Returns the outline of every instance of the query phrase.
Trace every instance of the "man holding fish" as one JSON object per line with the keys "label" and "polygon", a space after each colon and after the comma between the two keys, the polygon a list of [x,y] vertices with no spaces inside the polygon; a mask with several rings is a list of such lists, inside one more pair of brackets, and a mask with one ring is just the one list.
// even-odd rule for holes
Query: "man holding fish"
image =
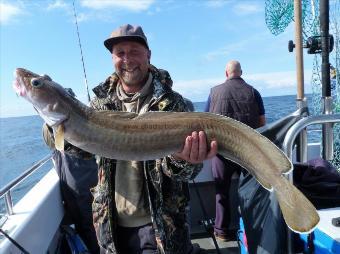
{"label": "man holding fish", "polygon": [[[191,244],[185,209],[189,202],[188,181],[197,175],[202,166],[203,160],[213,157],[216,153],[217,147],[214,140],[208,148],[205,133],[201,132],[194,132],[184,140],[185,144],[182,151],[157,160],[147,161],[127,161],[107,159],[102,157],[99,162],[99,182],[94,193],[95,198],[93,203],[94,221],[99,243],[104,253],[115,253],[115,249],[120,253],[157,253],[157,248],[161,248],[167,253],[193,253],[193,248]],[[128,24],[120,27],[111,34],[110,38],[103,43],[111,53],[113,62],[116,72],[93,90],[97,97],[90,103],[96,110],[109,110],[133,112],[139,114],[149,111],[188,111],[186,104],[182,97],[171,89],[171,79],[167,71],[159,70],[150,64],[151,52],[146,38],[141,27]],[[156,238],[159,239],[157,247]]]}

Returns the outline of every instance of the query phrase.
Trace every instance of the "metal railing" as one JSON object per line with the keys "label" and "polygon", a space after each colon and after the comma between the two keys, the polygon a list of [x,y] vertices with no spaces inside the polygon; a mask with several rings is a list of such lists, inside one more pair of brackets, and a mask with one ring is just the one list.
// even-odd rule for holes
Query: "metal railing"
{"label": "metal railing", "polygon": [[50,154],[39,161],[20,175],[6,185],[1,189],[0,190],[0,198],[3,198],[4,195],[7,214],[11,215],[15,214],[13,212],[13,204],[11,195],[11,191],[13,188],[24,180],[35,171],[41,167],[48,161],[52,158],[52,155]]}
{"label": "metal railing", "polygon": [[[340,123],[340,114],[325,114],[321,115],[315,116],[310,116],[302,119],[295,123],[288,131],[285,137],[283,144],[283,150],[291,161],[292,159],[294,142],[299,133],[307,128],[308,126],[316,124],[329,124]],[[292,233],[288,228],[288,252],[293,253]],[[291,172],[288,176],[289,181],[293,184],[293,173]],[[303,153],[307,153],[307,144],[303,148],[302,146]],[[328,153],[334,150],[332,149],[327,149]],[[326,156],[327,158],[332,157],[328,154]],[[324,142],[320,143],[324,145]],[[334,144],[328,144],[329,146]]]}
{"label": "metal railing", "polygon": [[317,124],[336,123],[340,123],[340,114],[327,114],[329,115],[323,114],[325,115],[311,116],[307,117],[300,120],[291,127],[288,131],[285,137],[283,144],[283,150],[290,159],[292,159],[292,154],[294,142],[298,134],[305,128],[311,125]]}

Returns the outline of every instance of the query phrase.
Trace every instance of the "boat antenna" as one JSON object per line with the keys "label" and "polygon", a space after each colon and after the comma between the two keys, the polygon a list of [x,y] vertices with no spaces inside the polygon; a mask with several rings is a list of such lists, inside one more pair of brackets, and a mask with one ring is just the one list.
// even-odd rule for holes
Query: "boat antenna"
{"label": "boat antenna", "polygon": [[75,8],[75,0],[73,0],[73,8],[75,21],[77,33],[78,39],[78,44],[80,49],[82,65],[85,79],[85,85],[87,93],[87,98],[89,103],[91,101],[89,91],[87,79],[85,67],[83,54],[79,31],[77,19],[77,16]]}

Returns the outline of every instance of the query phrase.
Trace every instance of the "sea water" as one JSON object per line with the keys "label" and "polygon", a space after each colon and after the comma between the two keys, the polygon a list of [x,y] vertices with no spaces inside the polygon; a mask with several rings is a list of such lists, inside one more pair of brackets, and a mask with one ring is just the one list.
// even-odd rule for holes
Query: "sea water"
{"label": "sea water", "polygon": [[[43,120],[37,115],[33,116],[16,117],[6,118],[0,118],[0,187],[1,189],[8,183],[33,165],[51,152],[45,144],[42,138],[42,130]],[[52,166],[51,160],[44,166],[35,172],[15,188],[11,194],[15,204],[35,183],[37,183],[41,178]],[[0,213],[3,213],[3,198],[0,202]]]}
{"label": "sea water", "polygon": [[[42,130],[43,120],[37,115],[33,116],[18,117],[6,118],[0,118],[0,143],[1,147],[0,152],[0,189],[12,180],[51,152],[45,144],[42,137]],[[265,97],[263,99],[266,112],[267,123],[273,122],[295,111],[296,109],[296,100],[294,95],[288,95],[287,96]],[[52,166],[51,160],[46,165],[39,169],[13,190],[12,195],[14,203],[22,197]],[[205,102],[194,102],[195,110],[200,112],[204,110],[205,106]],[[4,212],[4,202],[2,198],[0,201],[0,213]]]}

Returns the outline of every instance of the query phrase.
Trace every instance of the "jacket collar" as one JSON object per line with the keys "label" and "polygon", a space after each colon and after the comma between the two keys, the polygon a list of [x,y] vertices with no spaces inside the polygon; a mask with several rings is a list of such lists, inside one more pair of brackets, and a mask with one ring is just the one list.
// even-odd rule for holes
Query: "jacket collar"
{"label": "jacket collar", "polygon": [[228,80],[226,81],[237,79],[244,80],[240,77],[232,77],[230,78],[225,79]]}

